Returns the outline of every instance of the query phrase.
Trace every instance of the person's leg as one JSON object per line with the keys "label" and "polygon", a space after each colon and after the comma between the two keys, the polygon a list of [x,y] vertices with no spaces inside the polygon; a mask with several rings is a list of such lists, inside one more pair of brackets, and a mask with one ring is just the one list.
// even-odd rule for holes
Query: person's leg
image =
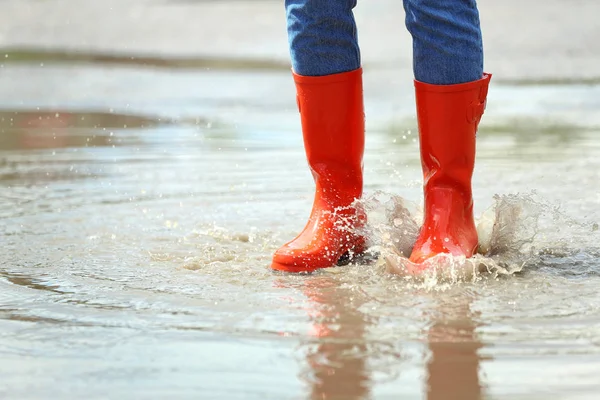
{"label": "person's leg", "polygon": [[406,13],[406,25],[413,38],[413,62],[415,79],[421,82],[437,85],[446,85],[470,82],[480,79],[483,75],[483,47],[478,8],[475,0],[404,0],[404,6]]}
{"label": "person's leg", "polygon": [[355,230],[365,221],[352,203],[362,195],[362,160],[364,148],[364,114],[362,84],[362,73],[355,24],[352,11],[356,0],[286,0],[290,50],[306,155],[316,186],[315,198],[309,220],[304,229],[297,237],[280,248],[274,255],[271,268],[291,272],[302,272],[334,266],[346,253],[360,252],[364,251],[364,240]]}
{"label": "person's leg", "polygon": [[471,183],[475,159],[475,141],[477,128],[484,111],[491,75],[483,73],[483,47],[477,6],[475,0],[404,0],[407,27],[413,38],[415,85],[421,160],[423,169],[425,208],[423,225],[410,257],[411,261],[420,263],[440,253],[471,257],[477,249],[478,239],[473,217],[473,205]]}
{"label": "person's leg", "polygon": [[293,71],[298,75],[307,76],[322,76],[351,71],[360,68],[360,52],[357,37],[357,29],[352,10],[356,5],[356,0],[285,0],[289,45]]}

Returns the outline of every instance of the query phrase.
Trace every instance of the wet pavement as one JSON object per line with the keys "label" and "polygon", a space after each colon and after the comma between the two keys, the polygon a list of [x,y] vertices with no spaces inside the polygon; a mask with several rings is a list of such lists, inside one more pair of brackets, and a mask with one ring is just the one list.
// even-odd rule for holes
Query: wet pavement
{"label": "wet pavement", "polygon": [[[549,1],[541,10],[535,1],[520,2],[520,15],[501,5],[481,4],[489,70],[495,74],[479,136],[474,188],[476,216],[492,220],[480,229],[491,234],[491,250],[480,258],[490,271],[463,279],[414,280],[389,274],[389,261],[381,258],[302,277],[272,273],[268,267],[272,252],[301,228],[311,207],[313,185],[305,163],[286,51],[280,2],[192,2],[110,1],[78,8],[72,0],[40,2],[6,0],[0,4],[0,45],[8,56],[0,65],[0,272],[0,397],[8,399],[85,398],[351,399],[423,398],[432,399],[596,399],[600,364],[600,252],[598,226],[600,218],[600,86],[597,81],[599,50],[595,46],[597,3],[582,1],[568,11],[559,1]],[[369,210],[372,245],[380,251],[392,250],[409,220],[397,220],[400,205],[418,209],[422,197],[407,34],[398,23],[403,17],[400,3],[379,0],[356,11],[364,27],[365,88],[368,132],[365,159],[365,204]],[[388,47],[377,35],[387,27],[398,33],[398,41]],[[532,20],[531,26],[511,32],[512,42],[503,38],[507,26],[526,26],[524,20]],[[256,9],[255,30],[238,21]],[[559,27],[572,37],[558,36]]]}

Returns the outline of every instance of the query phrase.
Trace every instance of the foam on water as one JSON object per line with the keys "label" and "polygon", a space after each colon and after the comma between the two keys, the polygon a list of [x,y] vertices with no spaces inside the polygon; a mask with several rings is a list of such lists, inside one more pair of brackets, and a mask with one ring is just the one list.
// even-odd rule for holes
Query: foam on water
{"label": "foam on water", "polygon": [[[379,191],[365,197],[357,205],[367,213],[367,225],[360,231],[369,238],[369,248],[365,256],[354,260],[350,266],[331,268],[314,273],[327,275],[352,285],[368,282],[388,287],[391,280],[400,280],[409,286],[441,290],[455,283],[479,281],[485,279],[522,274],[550,265],[558,265],[562,274],[584,273],[589,274],[597,273],[592,261],[591,271],[573,270],[571,263],[576,259],[587,266],[586,260],[598,252],[599,235],[596,223],[574,220],[558,207],[535,193],[495,195],[491,204],[476,220],[479,239],[478,253],[469,259],[443,254],[428,260],[425,267],[411,263],[408,259],[418,234],[423,214],[419,206],[399,196]],[[264,230],[251,227],[246,230],[233,230],[214,225],[196,228],[179,239],[177,249],[169,248],[166,252],[152,251],[150,255],[152,261],[178,264],[183,269],[201,272],[227,282],[238,281],[248,284],[248,276],[269,281],[272,273],[269,268],[272,254],[287,237],[283,232]]]}
{"label": "foam on water", "polygon": [[549,255],[570,254],[582,251],[591,253],[598,242],[597,224],[578,222],[561,212],[560,208],[545,201],[534,193],[520,194],[495,195],[493,204],[476,219],[479,242],[478,252],[470,258],[442,254],[427,260],[425,268],[410,262],[408,258],[418,235],[423,215],[422,209],[401,197],[379,191],[359,202],[369,215],[365,234],[369,237],[371,245],[368,251],[375,259],[376,264],[380,271],[401,276],[409,280],[422,279],[426,286],[432,287],[439,283],[448,283],[466,281],[476,281],[484,275],[498,276],[515,274],[539,263],[542,257]]}

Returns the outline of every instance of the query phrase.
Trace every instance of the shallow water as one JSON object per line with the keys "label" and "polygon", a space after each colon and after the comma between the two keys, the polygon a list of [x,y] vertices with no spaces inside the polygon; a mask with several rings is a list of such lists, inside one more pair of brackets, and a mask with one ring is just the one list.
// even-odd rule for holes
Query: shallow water
{"label": "shallow water", "polygon": [[[205,71],[133,68],[129,66],[26,64],[4,65],[0,79],[0,209],[0,236],[3,252],[0,261],[0,393],[4,399],[105,398],[350,399],[379,398],[476,399],[483,398],[593,399],[600,389],[600,264],[599,260],[600,178],[600,85],[493,86],[478,141],[478,162],[474,180],[476,216],[492,210],[486,233],[496,221],[494,252],[487,254],[484,263],[514,269],[494,269],[462,280],[414,280],[390,274],[381,258],[302,277],[273,273],[267,268],[273,251],[302,227],[311,206],[313,185],[303,157],[291,81],[287,71]],[[391,249],[390,239],[403,237],[392,215],[400,198],[419,209],[421,183],[410,82],[385,81],[387,70],[365,70],[368,131],[365,176],[373,245]],[[498,203],[500,220],[492,213]]]}

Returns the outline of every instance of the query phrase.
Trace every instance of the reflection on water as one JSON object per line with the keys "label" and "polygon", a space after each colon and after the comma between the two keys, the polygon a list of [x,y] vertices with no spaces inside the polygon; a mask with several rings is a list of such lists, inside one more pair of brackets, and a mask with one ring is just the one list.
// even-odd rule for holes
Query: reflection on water
{"label": "reflection on water", "polygon": [[[141,116],[127,115],[110,112],[76,112],[65,110],[18,110],[0,110],[0,150],[35,149],[77,147],[94,147],[119,146],[123,140],[114,137],[114,130],[151,128],[169,123],[168,122]],[[129,140],[128,145],[133,144]]]}
{"label": "reflection on water", "polygon": [[[311,329],[308,335],[309,339],[300,346],[305,355],[305,369],[300,377],[310,386],[310,399],[362,399],[371,398],[376,374],[398,375],[391,372],[400,369],[405,361],[398,346],[373,336],[373,330],[379,322],[377,317],[361,311],[362,306],[373,302],[359,286],[349,286],[328,275],[323,275],[309,278],[292,286],[301,291],[309,301],[306,312],[311,322]],[[471,296],[466,294],[435,296],[412,292],[419,297],[425,295],[431,301],[432,307],[421,310],[427,318],[426,349],[426,369],[424,392],[428,400],[480,400],[484,394],[479,378],[480,362],[479,350],[483,346],[476,333],[475,315],[470,310]],[[400,335],[396,339],[399,344],[406,339]],[[278,286],[283,287],[288,286],[279,281]]]}
{"label": "reflection on water", "polygon": [[311,389],[311,399],[340,399],[356,400],[369,398],[371,384],[369,368],[367,364],[370,352],[378,350],[374,345],[368,346],[369,342],[366,336],[368,327],[377,321],[358,310],[366,300],[358,288],[344,288],[336,281],[326,276],[308,279],[299,286],[310,302],[307,310],[312,326],[309,336],[313,339],[302,345],[307,348],[306,363],[310,369],[303,374]]}
{"label": "reflection on water", "polygon": [[469,299],[465,296],[456,296],[453,303],[445,303],[441,300],[439,306],[435,311],[427,334],[428,346],[430,353],[427,365],[427,400],[478,400],[482,398],[482,389],[479,379],[480,357],[477,352],[483,345],[477,338],[476,325],[469,307]]}

